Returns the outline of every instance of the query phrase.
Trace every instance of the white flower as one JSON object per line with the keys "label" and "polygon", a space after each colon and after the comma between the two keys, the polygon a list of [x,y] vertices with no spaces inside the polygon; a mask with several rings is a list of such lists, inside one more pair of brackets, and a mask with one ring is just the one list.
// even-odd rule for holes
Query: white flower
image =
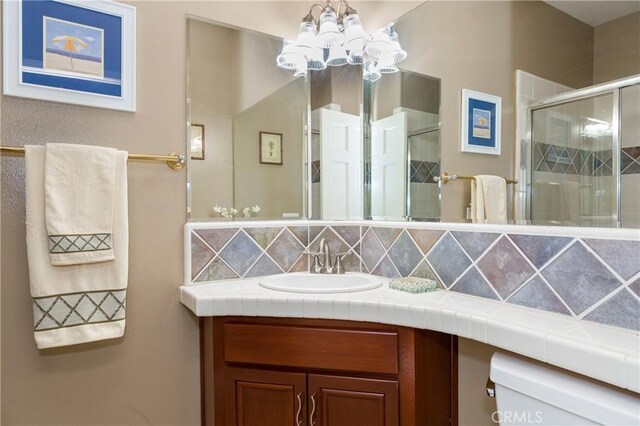
{"label": "white flower", "polygon": [[260,207],[257,205],[252,208],[255,213],[258,213],[260,211]]}

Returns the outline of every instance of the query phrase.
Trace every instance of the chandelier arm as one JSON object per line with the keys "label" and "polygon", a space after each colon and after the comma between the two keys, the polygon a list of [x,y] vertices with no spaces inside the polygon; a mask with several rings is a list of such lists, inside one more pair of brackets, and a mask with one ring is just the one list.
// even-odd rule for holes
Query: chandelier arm
{"label": "chandelier arm", "polygon": [[316,21],[315,18],[312,13],[313,13],[314,8],[318,7],[321,11],[322,10],[325,8],[323,6],[317,3],[311,6],[307,15],[303,18],[303,22],[314,22]]}

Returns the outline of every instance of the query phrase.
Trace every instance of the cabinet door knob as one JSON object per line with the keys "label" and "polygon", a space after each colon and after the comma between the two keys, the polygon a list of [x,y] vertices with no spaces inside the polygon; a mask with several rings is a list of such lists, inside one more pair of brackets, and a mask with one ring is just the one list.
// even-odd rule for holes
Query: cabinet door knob
{"label": "cabinet door knob", "polygon": [[316,403],[315,398],[316,394],[315,393],[311,396],[312,408],[311,413],[309,417],[310,421],[310,426],[316,426],[316,423],[314,418],[316,407]]}
{"label": "cabinet door knob", "polygon": [[301,396],[302,398],[302,393],[298,393],[296,397],[297,398],[298,408],[297,406],[296,421],[296,426],[302,426],[302,421],[300,418],[300,416],[302,408],[302,401]]}

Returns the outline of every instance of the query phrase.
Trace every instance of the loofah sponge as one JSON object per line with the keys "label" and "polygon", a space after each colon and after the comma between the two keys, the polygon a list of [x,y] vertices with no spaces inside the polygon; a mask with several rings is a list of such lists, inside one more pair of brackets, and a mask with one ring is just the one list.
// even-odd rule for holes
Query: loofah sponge
{"label": "loofah sponge", "polygon": [[393,279],[389,283],[389,288],[397,290],[412,293],[420,293],[429,292],[437,290],[438,286],[434,280],[423,278],[411,277],[406,278]]}

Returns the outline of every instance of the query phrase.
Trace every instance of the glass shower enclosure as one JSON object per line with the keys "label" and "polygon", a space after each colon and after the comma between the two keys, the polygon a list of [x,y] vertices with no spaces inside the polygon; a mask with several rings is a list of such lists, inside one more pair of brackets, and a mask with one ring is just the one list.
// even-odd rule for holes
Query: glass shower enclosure
{"label": "glass shower enclosure", "polygon": [[566,93],[532,103],[529,108],[529,126],[531,138],[527,182],[527,205],[528,219],[533,223],[550,225],[640,228],[640,198],[638,189],[640,185],[640,75],[612,82]]}

